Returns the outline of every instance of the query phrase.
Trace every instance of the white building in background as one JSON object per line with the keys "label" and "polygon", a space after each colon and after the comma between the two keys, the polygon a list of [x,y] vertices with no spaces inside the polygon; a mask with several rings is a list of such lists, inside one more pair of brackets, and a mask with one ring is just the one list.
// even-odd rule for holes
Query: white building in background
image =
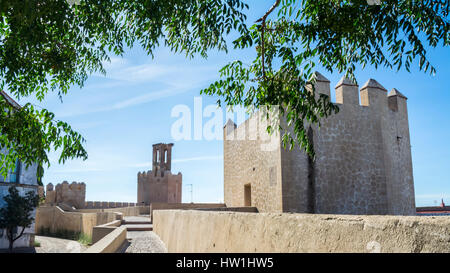
{"label": "white building in background", "polygon": [[[3,197],[9,194],[8,189],[14,184],[21,195],[25,195],[28,191],[34,191],[37,195],[38,189],[37,168],[38,164],[34,164],[27,168],[24,164],[17,160],[15,169],[10,171],[6,177],[0,176],[0,207],[6,206]],[[34,242],[34,235],[35,233],[34,222],[30,227],[25,229],[24,234],[19,239],[14,242],[14,248],[19,247],[26,247],[33,246]],[[0,249],[8,248],[9,244],[5,230],[0,229]],[[0,90],[0,96],[4,99],[11,105],[19,110],[21,106],[5,93],[4,91]],[[5,153],[6,151],[0,147],[0,153]],[[33,213],[33,217],[35,217],[35,210]]]}

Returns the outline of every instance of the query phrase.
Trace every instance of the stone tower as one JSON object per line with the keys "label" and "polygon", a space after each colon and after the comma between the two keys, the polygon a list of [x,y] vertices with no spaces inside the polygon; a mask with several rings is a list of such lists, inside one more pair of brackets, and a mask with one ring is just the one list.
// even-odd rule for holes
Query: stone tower
{"label": "stone tower", "polygon": [[155,175],[158,171],[163,172],[167,170],[167,171],[171,171],[171,158],[172,148],[174,144],[172,143],[166,144],[160,143],[158,144],[154,144],[153,147],[153,154],[152,171]]}
{"label": "stone tower", "polygon": [[166,144],[164,143],[153,144],[153,151],[152,170],[145,172],[138,172],[138,186],[137,199],[138,203],[144,203],[146,206],[153,202],[164,203],[181,203],[182,183],[182,173],[174,174],[171,173],[171,160],[173,143]]}
{"label": "stone tower", "polygon": [[[316,158],[312,161],[298,145],[292,150],[284,150],[281,138],[283,131],[273,141],[278,144],[274,150],[262,149],[266,133],[265,126],[260,126],[259,112],[238,126],[228,121],[224,128],[224,198],[227,206],[256,206],[260,212],[289,212],[335,214],[370,214],[415,215],[415,205],[412,161],[406,97],[394,88],[388,93],[386,89],[374,79],[369,79],[359,90],[358,85],[343,77],[335,86],[336,104],[341,111],[321,121],[321,126],[305,124],[316,153]],[[330,96],[330,81],[316,71],[315,93]],[[284,119],[279,120],[285,129],[293,135],[293,127],[287,127]],[[256,132],[259,136],[251,135]]]}

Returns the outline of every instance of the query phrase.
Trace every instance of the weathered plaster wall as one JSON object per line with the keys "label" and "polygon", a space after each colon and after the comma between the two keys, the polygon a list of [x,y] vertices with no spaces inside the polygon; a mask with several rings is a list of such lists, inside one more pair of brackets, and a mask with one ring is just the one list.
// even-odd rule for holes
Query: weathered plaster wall
{"label": "weathered plaster wall", "polygon": [[217,208],[226,208],[225,204],[219,203],[154,203],[150,204],[150,216],[152,220],[153,211],[158,210],[164,210],[183,209],[189,209],[210,208],[212,209]]}
{"label": "weathered plaster wall", "polygon": [[101,225],[116,220],[116,214],[113,212],[94,212],[90,213],[84,212],[66,212],[56,206],[39,207],[36,212],[36,221],[35,230],[37,234],[43,229],[50,229],[51,232],[55,232],[59,230],[66,230],[76,232],[82,232],[92,237],[92,231],[94,226]]}
{"label": "weathered plaster wall", "polygon": [[400,253],[423,252],[450,252],[450,217],[385,216],[335,215],[313,214],[210,212],[187,210],[159,210],[154,212],[154,218],[153,229],[165,244],[169,252],[340,252],[369,252]]}
{"label": "weathered plaster wall", "polygon": [[[280,152],[280,138],[276,135],[269,136],[265,130],[262,121],[262,115],[254,115],[238,127],[229,120],[224,128],[224,201],[228,207],[236,207],[250,205],[258,208],[260,212],[269,211],[282,211],[281,161]],[[250,204],[245,204],[245,186],[250,186],[251,191]]]}
{"label": "weathered plaster wall", "polygon": [[[31,191],[38,195],[37,175],[36,177],[37,164],[33,164],[28,168],[23,164],[21,163],[19,175],[17,183],[11,183],[9,174],[6,178],[0,175],[0,207],[6,206],[3,197],[9,194],[8,190],[10,186],[16,186],[17,190],[18,190],[20,195],[23,196],[28,192]],[[34,221],[31,226],[25,229],[24,233],[19,239],[14,242],[14,247],[28,247],[32,245],[34,241]],[[6,230],[0,230],[0,248],[8,248],[9,242],[6,236]],[[31,213],[34,218],[35,215],[35,211]],[[4,153],[3,149],[0,153]]]}

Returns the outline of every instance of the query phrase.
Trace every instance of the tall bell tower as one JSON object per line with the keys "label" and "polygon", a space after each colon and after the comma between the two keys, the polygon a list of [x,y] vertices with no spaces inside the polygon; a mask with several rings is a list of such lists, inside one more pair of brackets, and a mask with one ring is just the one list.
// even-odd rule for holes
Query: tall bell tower
{"label": "tall bell tower", "polygon": [[163,173],[166,171],[171,171],[171,159],[172,149],[173,143],[165,144],[163,143],[153,144],[153,155],[152,172],[156,177],[157,173]]}

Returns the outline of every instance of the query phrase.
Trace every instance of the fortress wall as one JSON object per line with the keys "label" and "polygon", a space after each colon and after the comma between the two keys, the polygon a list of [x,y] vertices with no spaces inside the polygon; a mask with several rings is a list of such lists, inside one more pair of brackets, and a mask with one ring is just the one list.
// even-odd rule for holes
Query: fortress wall
{"label": "fortress wall", "polygon": [[150,200],[150,188],[149,184],[150,176],[152,176],[152,172],[151,171],[147,171],[147,172],[138,173],[138,190],[137,194],[138,196],[137,202],[140,203],[144,203],[147,201],[145,200]]}
{"label": "fortress wall", "polygon": [[148,184],[149,190],[149,194],[151,202],[167,202],[168,196],[168,176],[163,176],[165,177],[159,176],[158,175],[154,177],[150,176],[150,181]]}
{"label": "fortress wall", "polygon": [[450,217],[402,216],[379,216],[343,215],[268,213],[216,212],[185,210],[159,210],[154,212],[153,230],[165,244],[169,252],[273,252],[331,252],[335,253],[352,252],[362,253],[367,252],[398,253],[429,252],[450,252]]}
{"label": "fortress wall", "polygon": [[84,209],[100,209],[117,208],[128,207],[132,207],[136,206],[136,203],[121,202],[117,202],[97,201],[86,201],[85,204]]}
{"label": "fortress wall", "polygon": [[213,209],[226,208],[226,205],[221,203],[151,203],[150,208],[150,216],[152,220],[153,218],[153,212],[156,210],[171,210],[178,209],[176,210],[183,209],[183,210],[190,209]]}
{"label": "fortress wall", "polygon": [[102,209],[104,208],[96,209],[85,209],[77,210],[77,212],[86,213],[109,212],[108,213],[118,212],[123,214],[123,216],[138,216],[142,214],[149,214],[149,206],[133,206],[129,207],[108,208]]}
{"label": "fortress wall", "polygon": [[104,224],[112,221],[116,219],[116,214],[111,212],[92,212],[88,213],[84,212],[66,212],[56,206],[50,206],[46,207],[38,207],[36,211],[35,231],[38,235],[44,229],[49,229],[50,232],[55,232],[65,230],[65,231],[80,232],[92,236],[92,230],[94,226]]}
{"label": "fortress wall", "polygon": [[166,171],[164,174],[168,176],[168,186],[167,184],[168,189],[168,193],[167,202],[170,203],[181,203],[182,201],[182,175],[179,171],[179,173],[175,175],[170,173],[170,171]]}
{"label": "fortress wall", "polygon": [[[257,207],[260,212],[268,211],[282,211],[280,148],[279,146],[280,140],[279,135],[275,135],[269,136],[265,130],[266,126],[261,122],[262,116],[258,115],[254,115],[238,127],[232,122],[228,121],[224,128],[224,201],[228,207],[239,207],[249,205]],[[251,204],[245,204],[245,186],[250,184],[251,192]]]}
{"label": "fortress wall", "polygon": [[153,171],[138,173],[138,203],[145,203],[148,205],[153,202],[177,203],[181,203],[182,197],[182,173],[174,174],[170,173],[172,172],[166,170],[164,173],[157,171],[155,176]]}
{"label": "fortress wall", "polygon": [[85,199],[86,187],[85,183],[81,182],[82,183],[73,182],[70,184],[66,181],[62,182],[64,183],[57,184],[54,188],[52,183],[47,184],[46,189],[46,197],[45,204],[53,204],[64,203],[75,208],[80,209],[85,207]]}

